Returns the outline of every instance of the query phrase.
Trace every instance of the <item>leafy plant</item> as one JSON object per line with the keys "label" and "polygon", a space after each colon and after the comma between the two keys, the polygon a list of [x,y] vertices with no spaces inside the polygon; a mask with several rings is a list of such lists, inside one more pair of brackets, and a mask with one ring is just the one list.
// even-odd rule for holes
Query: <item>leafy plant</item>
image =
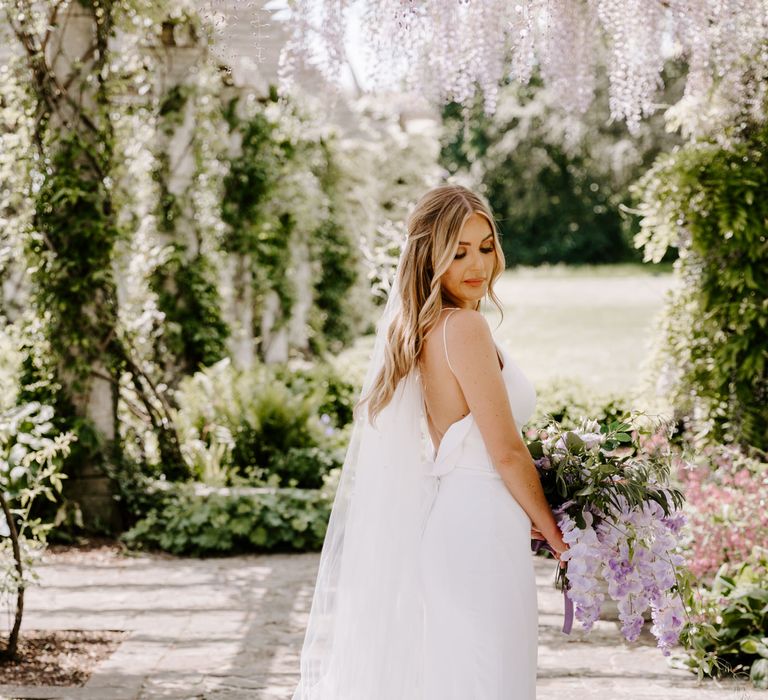
{"label": "leafy plant", "polygon": [[661,317],[659,343],[654,362],[679,413],[692,418],[694,432],[709,433],[710,440],[768,449],[768,319],[765,292],[768,287],[768,249],[764,227],[768,216],[768,201],[763,194],[768,188],[768,124],[745,118],[725,133],[687,144],[659,157],[633,190],[639,201],[638,211],[642,218],[636,245],[643,246],[646,260],[659,261],[670,246],[678,248],[680,256],[674,265],[678,282],[669,294],[665,314]]}
{"label": "leafy plant", "polygon": [[321,363],[297,368],[286,365],[257,365],[248,371],[238,371],[226,360],[182,381],[177,397],[179,408],[176,419],[181,431],[182,449],[197,478],[211,484],[223,485],[241,483],[245,480],[257,485],[265,483],[302,488],[319,488],[324,475],[342,463],[344,443],[343,421],[350,420],[353,388],[329,367]]}
{"label": "leafy plant", "polygon": [[155,484],[162,489],[159,505],[151,510],[131,529],[122,535],[122,539],[130,546],[140,548],[157,548],[178,555],[205,555],[254,551],[315,551],[321,548],[325,536],[338,474],[338,470],[325,478],[323,488],[315,490],[290,488],[240,488],[212,489],[199,484]]}
{"label": "leafy plant", "polygon": [[683,630],[682,638],[687,654],[685,663],[701,677],[727,675],[748,676],[755,687],[767,689],[768,682],[768,549],[756,547],[749,561],[738,564],[726,563],[721,566],[709,588],[703,587],[691,596],[689,603],[694,612],[691,620]]}
{"label": "leafy plant", "polygon": [[51,420],[54,415],[53,408],[32,402],[9,410],[0,417],[0,535],[4,536],[0,548],[0,594],[15,598],[15,617],[6,647],[2,652],[3,656],[14,657],[22,620],[25,588],[37,578],[34,568],[39,553],[46,540],[46,533],[55,525],[30,515],[35,500],[41,496],[55,502],[55,493],[60,494],[65,476],[61,471],[61,458],[67,455],[74,435],[70,433],[57,433]]}

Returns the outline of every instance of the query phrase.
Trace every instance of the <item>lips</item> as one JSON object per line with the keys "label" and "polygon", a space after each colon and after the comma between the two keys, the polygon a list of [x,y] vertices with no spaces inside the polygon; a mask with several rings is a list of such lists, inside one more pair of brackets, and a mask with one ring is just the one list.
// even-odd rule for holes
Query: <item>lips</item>
{"label": "lips", "polygon": [[471,279],[465,280],[465,283],[470,284],[479,284],[483,282],[484,282],[484,278],[480,278],[478,279]]}

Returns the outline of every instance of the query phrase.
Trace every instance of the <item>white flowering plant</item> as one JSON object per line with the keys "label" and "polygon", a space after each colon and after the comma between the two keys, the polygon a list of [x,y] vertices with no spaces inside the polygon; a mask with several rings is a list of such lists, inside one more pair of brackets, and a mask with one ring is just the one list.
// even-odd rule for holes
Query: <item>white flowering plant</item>
{"label": "white flowering plant", "polygon": [[575,429],[566,429],[553,419],[544,430],[529,431],[527,444],[540,476],[545,493],[569,548],[560,558],[567,566],[558,568],[556,582],[573,604],[576,618],[588,632],[600,615],[605,593],[617,603],[623,636],[630,642],[637,639],[645,623],[643,615],[650,607],[652,623],[651,631],[665,656],[678,641],[685,614],[683,590],[688,586],[684,559],[681,553],[681,533],[685,520],[681,510],[684,500],[682,492],[670,484],[671,456],[668,443],[658,425],[650,426],[641,421],[641,413],[603,424],[585,417]]}

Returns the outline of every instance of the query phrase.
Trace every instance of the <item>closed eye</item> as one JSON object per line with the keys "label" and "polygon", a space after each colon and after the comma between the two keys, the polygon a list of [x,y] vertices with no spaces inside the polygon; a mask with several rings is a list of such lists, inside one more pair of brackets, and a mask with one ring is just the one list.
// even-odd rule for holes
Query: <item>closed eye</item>
{"label": "closed eye", "polygon": [[[487,254],[495,251],[495,246],[492,246],[488,248],[482,248],[480,249],[481,253]],[[461,259],[466,256],[466,252],[461,254],[457,254],[454,259]]]}

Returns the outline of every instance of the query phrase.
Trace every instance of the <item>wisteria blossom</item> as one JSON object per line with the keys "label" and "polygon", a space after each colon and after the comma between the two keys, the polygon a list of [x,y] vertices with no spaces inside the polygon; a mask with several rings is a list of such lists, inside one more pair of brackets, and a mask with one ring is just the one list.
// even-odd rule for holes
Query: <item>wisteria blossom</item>
{"label": "wisteria blossom", "polygon": [[[636,130],[642,118],[656,111],[665,61],[679,56],[688,62],[689,72],[683,101],[698,101],[720,82],[735,91],[751,71],[755,85],[765,78],[762,67],[768,30],[768,5],[762,0],[672,0],[663,3],[638,0],[572,0],[555,3],[544,0],[423,1],[387,0],[365,3],[354,0],[290,0],[290,34],[281,56],[280,86],[286,89],[299,65],[311,64],[333,83],[340,83],[346,56],[344,38],[356,16],[361,45],[366,46],[365,82],[378,90],[409,89],[439,103],[451,99],[465,104],[481,89],[488,113],[495,111],[499,87],[508,77],[526,83],[536,69],[566,108],[584,111],[593,99],[598,65],[608,66],[611,118],[625,120],[631,132]],[[723,97],[743,101],[744,95],[734,93]]]}

